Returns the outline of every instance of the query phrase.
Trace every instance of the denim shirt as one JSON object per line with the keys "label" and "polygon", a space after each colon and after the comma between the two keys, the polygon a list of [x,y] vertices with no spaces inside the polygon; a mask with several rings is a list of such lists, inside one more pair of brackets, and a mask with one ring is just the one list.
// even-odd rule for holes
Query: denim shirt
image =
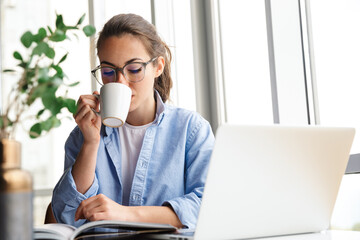
{"label": "denim shirt", "polygon": [[[195,228],[202,197],[208,166],[214,143],[214,135],[208,122],[197,113],[169,105],[163,103],[156,91],[157,103],[157,117],[154,123],[146,130],[135,171],[129,201],[129,206],[170,206],[175,212],[183,225],[190,228]],[[107,127],[103,125],[100,132],[101,138],[98,150],[94,181],[85,194],[78,193],[71,171],[83,143],[83,136],[78,126],[72,131],[65,144],[65,169],[63,175],[53,190],[52,207],[55,217],[58,222],[70,224],[78,227],[84,223],[85,219],[74,221],[75,212],[82,201],[98,194],[103,194],[118,203],[122,205],[121,149],[118,129]]]}

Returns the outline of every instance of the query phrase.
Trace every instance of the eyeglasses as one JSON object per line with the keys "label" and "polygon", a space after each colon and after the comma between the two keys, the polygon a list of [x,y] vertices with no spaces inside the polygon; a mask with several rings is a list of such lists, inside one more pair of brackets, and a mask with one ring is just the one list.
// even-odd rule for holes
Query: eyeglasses
{"label": "eyeglasses", "polygon": [[122,73],[126,80],[133,83],[138,82],[144,79],[146,66],[150,63],[157,59],[157,57],[153,58],[147,62],[131,62],[126,64],[121,68],[117,67],[103,66],[100,65],[90,71],[100,85],[103,85],[109,83],[118,81],[117,80],[117,72],[119,71]]}

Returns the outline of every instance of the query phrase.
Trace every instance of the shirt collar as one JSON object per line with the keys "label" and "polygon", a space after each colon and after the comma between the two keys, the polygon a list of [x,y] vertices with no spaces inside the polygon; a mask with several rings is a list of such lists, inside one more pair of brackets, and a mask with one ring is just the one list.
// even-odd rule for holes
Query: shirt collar
{"label": "shirt collar", "polygon": [[156,115],[154,122],[155,124],[159,125],[161,122],[163,118],[165,110],[165,104],[162,100],[160,96],[160,95],[156,89],[155,92],[156,102],[157,106]]}

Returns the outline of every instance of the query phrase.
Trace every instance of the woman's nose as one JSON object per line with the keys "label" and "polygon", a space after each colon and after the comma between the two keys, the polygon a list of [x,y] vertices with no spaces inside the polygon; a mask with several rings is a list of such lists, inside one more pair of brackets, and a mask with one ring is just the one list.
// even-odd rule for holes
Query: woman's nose
{"label": "woman's nose", "polygon": [[126,79],[124,75],[121,71],[118,71],[118,73],[116,77],[116,82],[123,83],[121,84],[128,85],[128,81]]}

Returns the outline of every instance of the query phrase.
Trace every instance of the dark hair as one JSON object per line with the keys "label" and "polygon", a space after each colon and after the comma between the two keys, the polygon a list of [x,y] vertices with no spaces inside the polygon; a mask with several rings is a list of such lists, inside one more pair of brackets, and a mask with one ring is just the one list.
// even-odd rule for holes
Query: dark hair
{"label": "dark hair", "polygon": [[165,60],[165,64],[163,73],[155,79],[154,87],[159,93],[163,101],[166,102],[168,99],[170,94],[170,90],[172,86],[172,82],[170,68],[171,60],[172,58],[170,50],[166,43],[162,41],[157,32],[154,26],[140,16],[133,14],[119,14],[111,18],[104,26],[102,30],[99,35],[97,43],[97,47],[98,53],[102,45],[107,38],[114,36],[120,37],[126,34],[130,34],[139,38],[142,42],[151,58],[162,56]]}

